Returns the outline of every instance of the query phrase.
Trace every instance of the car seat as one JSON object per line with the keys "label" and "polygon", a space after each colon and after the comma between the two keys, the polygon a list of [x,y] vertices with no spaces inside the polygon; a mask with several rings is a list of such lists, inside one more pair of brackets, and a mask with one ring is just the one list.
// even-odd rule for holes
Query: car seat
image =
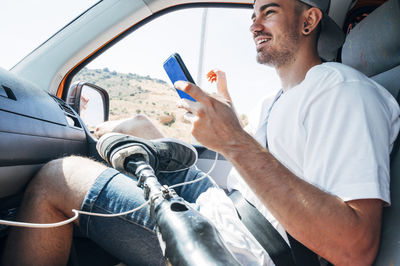
{"label": "car seat", "polygon": [[[342,49],[342,62],[359,70],[383,86],[400,102],[400,12],[400,0],[389,0],[376,9],[352,29],[346,38],[345,42]],[[400,152],[394,147],[392,152],[391,171],[391,206],[384,209],[380,249],[374,265],[400,265],[400,156]]]}

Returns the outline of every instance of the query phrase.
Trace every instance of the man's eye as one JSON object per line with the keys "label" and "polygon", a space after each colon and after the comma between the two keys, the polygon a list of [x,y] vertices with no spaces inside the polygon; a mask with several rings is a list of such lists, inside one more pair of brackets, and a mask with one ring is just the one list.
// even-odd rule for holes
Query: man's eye
{"label": "man's eye", "polygon": [[268,10],[265,12],[265,16],[268,17],[274,13],[276,12],[273,10]]}

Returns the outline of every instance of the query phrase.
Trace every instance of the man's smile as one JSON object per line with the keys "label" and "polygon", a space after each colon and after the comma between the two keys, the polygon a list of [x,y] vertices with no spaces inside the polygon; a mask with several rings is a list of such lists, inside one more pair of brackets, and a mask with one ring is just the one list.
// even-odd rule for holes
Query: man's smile
{"label": "man's smile", "polygon": [[271,37],[261,36],[259,36],[254,39],[256,46],[257,50],[258,49],[267,44],[271,39]]}

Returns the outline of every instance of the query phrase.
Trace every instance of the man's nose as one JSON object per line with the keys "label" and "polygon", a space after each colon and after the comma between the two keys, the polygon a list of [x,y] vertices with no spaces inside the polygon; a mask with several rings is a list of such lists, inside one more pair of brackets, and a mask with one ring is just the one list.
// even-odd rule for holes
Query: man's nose
{"label": "man's nose", "polygon": [[254,20],[249,29],[252,34],[253,32],[253,34],[257,32],[262,31],[263,27],[262,24],[259,23],[258,19],[254,19]]}

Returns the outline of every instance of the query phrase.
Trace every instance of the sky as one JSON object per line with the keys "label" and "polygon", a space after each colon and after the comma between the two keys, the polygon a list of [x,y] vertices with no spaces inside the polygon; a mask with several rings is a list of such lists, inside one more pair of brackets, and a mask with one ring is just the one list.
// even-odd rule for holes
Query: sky
{"label": "sky", "polygon": [[98,1],[94,0],[71,0],[67,1],[53,0],[0,0],[0,38],[1,42],[0,47],[0,67],[9,69],[35,48],[45,41],[69,22]]}
{"label": "sky", "polygon": [[[255,99],[260,99],[267,95],[273,93],[281,86],[274,70],[257,64],[255,58],[255,48],[249,30],[252,10],[246,9],[232,10],[208,9],[204,58],[202,72],[202,78],[198,80],[201,21],[204,9],[186,9],[164,15],[146,24],[112,47],[87,66],[91,68],[106,68],[125,73],[135,73],[169,81],[161,65],[169,55],[175,52],[180,54],[196,82],[200,83],[201,87],[209,92],[216,89],[205,80],[205,74],[210,70],[216,68],[224,70],[227,74],[229,88],[237,109],[241,113],[247,113],[255,104]],[[9,69],[31,51],[45,41],[53,34],[97,1],[93,0],[71,0],[67,1],[53,0],[34,1],[30,0],[0,0],[0,37],[2,41],[0,45],[0,67]],[[229,21],[233,26],[220,26]]]}

